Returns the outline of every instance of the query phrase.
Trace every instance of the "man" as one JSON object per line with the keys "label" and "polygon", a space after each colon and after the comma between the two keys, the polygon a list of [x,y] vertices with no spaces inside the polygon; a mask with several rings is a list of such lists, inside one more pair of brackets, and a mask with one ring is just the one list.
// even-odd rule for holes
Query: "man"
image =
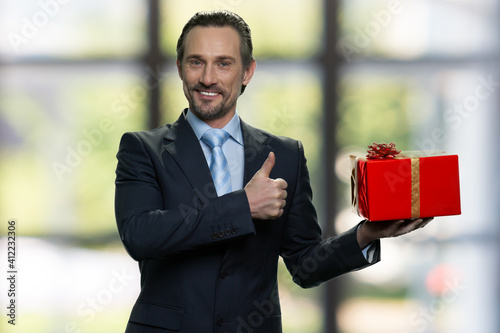
{"label": "man", "polygon": [[302,144],[297,141],[272,135],[247,125],[237,116],[236,100],[250,82],[256,68],[249,28],[238,15],[228,12],[197,13],[184,27],[177,46],[177,68],[189,106],[176,122],[148,131],[123,134],[118,153],[115,211],[119,232],[127,252],[139,263],[141,274],[141,292],[131,314],[126,332],[182,332],[187,333],[228,332],[282,332],[277,282],[278,256],[282,257],[295,282],[302,287],[312,287],[344,273],[371,265],[379,260],[379,238],[400,235],[425,225],[429,220],[372,222],[360,224],[339,236],[323,240],[312,200],[312,194]]}

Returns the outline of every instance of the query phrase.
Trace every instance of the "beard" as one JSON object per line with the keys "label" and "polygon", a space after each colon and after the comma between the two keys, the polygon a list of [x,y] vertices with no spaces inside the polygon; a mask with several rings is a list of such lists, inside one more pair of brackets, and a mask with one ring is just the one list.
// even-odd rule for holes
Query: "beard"
{"label": "beard", "polygon": [[[197,84],[187,88],[186,96],[188,100],[190,106],[190,110],[201,120],[208,121],[222,118],[223,117],[230,112],[232,108],[236,105],[237,97],[232,99],[231,98],[231,92],[222,89],[217,87],[207,87],[203,85]],[[200,90],[219,93],[222,99],[219,103],[215,104],[211,101],[208,100],[197,103],[194,96],[197,90]]]}

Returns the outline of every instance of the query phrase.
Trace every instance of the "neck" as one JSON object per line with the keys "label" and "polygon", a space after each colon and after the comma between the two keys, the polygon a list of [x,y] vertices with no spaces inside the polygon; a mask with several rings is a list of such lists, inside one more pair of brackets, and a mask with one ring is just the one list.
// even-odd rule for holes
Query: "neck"
{"label": "neck", "polygon": [[229,119],[225,120],[221,119],[206,121],[204,122],[210,126],[210,127],[215,128],[221,129],[227,125],[231,119],[230,117]]}

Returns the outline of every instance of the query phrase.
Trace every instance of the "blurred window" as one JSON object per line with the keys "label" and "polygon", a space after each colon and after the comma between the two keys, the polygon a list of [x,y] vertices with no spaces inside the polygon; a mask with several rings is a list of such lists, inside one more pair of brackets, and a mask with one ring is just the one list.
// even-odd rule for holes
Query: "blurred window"
{"label": "blurred window", "polygon": [[139,56],[145,52],[146,44],[145,34],[146,2],[137,0],[115,0],[101,1],[93,0],[83,1],[79,0],[71,1],[52,0],[38,1],[34,0],[24,1],[13,1],[1,0],[0,5],[0,30],[2,34],[0,45],[0,58],[16,60],[20,58],[67,59],[84,59],[100,57],[105,58],[110,57],[123,58]]}
{"label": "blurred window", "polygon": [[145,127],[147,115],[145,107],[150,87],[147,79],[148,69],[138,59],[145,52],[147,39],[145,35],[146,3],[135,0],[105,1],[0,1],[0,27],[2,34],[0,45],[0,192],[2,197],[0,211],[12,214],[22,222],[24,235],[69,235],[73,237],[115,233],[113,203],[115,156],[121,134],[126,131]]}
{"label": "blurred window", "polygon": [[[364,155],[368,145],[374,142],[394,142],[403,150],[444,150],[460,156],[462,215],[437,218],[431,226],[411,236],[384,242],[384,261],[369,269],[351,274],[349,296],[338,308],[340,330],[347,332],[408,332],[412,331],[455,332],[476,331],[493,332],[498,330],[495,317],[498,311],[496,295],[488,291],[499,286],[491,283],[491,277],[497,275],[495,269],[488,269],[487,259],[496,263],[492,252],[498,253],[498,243],[493,230],[497,230],[495,212],[491,207],[498,198],[498,181],[495,186],[486,180],[495,177],[494,161],[499,159],[486,152],[498,150],[495,143],[499,140],[498,124],[500,51],[499,42],[500,3],[495,0],[477,0],[369,1],[341,1],[339,20],[340,34],[336,46],[340,62],[339,71],[336,140],[340,148],[335,167],[339,181],[338,194],[342,199],[336,222],[337,230],[343,230],[357,220],[350,210],[348,161],[350,154]],[[443,301],[453,292],[454,301]]]}

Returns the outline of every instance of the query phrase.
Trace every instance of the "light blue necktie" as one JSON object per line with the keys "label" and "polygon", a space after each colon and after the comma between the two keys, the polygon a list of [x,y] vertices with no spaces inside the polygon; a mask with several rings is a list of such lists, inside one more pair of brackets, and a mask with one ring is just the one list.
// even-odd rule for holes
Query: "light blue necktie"
{"label": "light blue necktie", "polygon": [[218,196],[221,196],[232,191],[231,180],[228,163],[222,151],[222,145],[226,142],[230,134],[223,130],[213,128],[206,131],[203,135],[201,139],[211,148],[212,152],[211,158],[209,166],[216,189]]}

